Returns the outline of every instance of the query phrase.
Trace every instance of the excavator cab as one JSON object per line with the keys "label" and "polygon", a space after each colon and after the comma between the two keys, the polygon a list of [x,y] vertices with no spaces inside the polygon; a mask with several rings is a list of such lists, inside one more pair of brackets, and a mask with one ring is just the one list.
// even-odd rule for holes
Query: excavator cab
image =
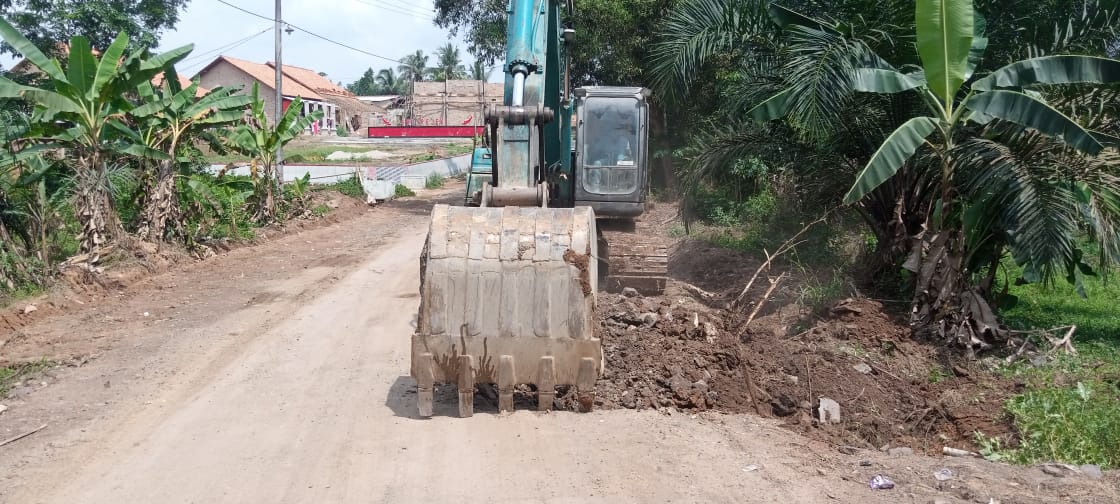
{"label": "excavator cab", "polygon": [[574,158],[575,176],[574,192],[575,206],[590,206],[598,217],[619,217],[634,218],[644,211],[645,190],[648,178],[648,106],[649,90],[637,87],[582,87],[574,90],[576,117],[576,137]]}

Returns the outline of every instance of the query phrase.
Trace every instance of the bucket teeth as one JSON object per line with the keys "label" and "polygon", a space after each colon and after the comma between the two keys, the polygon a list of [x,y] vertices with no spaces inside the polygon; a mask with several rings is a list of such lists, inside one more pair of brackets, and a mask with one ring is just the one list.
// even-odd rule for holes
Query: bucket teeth
{"label": "bucket teeth", "polygon": [[557,385],[576,385],[584,396],[593,398],[592,390],[602,366],[602,345],[593,332],[593,310],[597,285],[597,245],[594,213],[589,208],[559,209],[510,207],[496,208],[449,207],[441,204],[433,209],[427,244],[422,258],[421,301],[412,347],[421,416],[430,416],[433,383],[457,383],[460,416],[472,416],[475,384],[497,384],[499,411],[512,411],[515,385],[537,384],[541,410],[552,409]]}

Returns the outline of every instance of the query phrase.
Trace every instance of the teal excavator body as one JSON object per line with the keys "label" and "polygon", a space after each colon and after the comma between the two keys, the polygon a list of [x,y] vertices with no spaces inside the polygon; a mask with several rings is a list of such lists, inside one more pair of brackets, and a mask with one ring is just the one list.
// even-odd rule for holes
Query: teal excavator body
{"label": "teal excavator body", "polygon": [[[504,102],[485,109],[487,151],[476,151],[468,185],[468,206],[435,205],[421,261],[420,307],[412,340],[411,374],[416,381],[419,415],[432,416],[434,383],[452,382],[458,384],[459,416],[471,416],[476,384],[497,384],[499,410],[512,410],[515,386],[530,385],[537,390],[539,410],[553,409],[557,386],[572,386],[581,410],[592,409],[594,385],[604,366],[601,342],[595,333],[594,308],[606,247],[598,232],[597,217],[633,218],[641,213],[646,176],[647,92],[640,88],[591,87],[570,91],[568,50],[576,32],[562,26],[562,8],[571,13],[572,1],[542,0],[510,0],[508,7]],[[573,135],[573,116],[578,122]]]}

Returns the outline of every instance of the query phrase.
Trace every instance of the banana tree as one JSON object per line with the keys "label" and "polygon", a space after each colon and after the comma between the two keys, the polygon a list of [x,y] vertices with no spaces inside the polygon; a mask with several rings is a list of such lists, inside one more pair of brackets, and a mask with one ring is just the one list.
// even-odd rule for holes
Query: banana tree
{"label": "banana tree", "polygon": [[165,239],[169,223],[177,223],[181,213],[176,192],[176,177],[184,163],[189,162],[188,151],[210,131],[232,124],[243,117],[245,109],[253,101],[249,96],[238,94],[239,88],[216,88],[197,98],[199,84],[195,81],[183,89],[174,68],[167,68],[161,86],[154,86],[149,82],[142,83],[137,90],[142,103],[130,112],[131,118],[136,122],[135,129],[127,127],[119,128],[121,134],[143,149],[134,149],[140,154],[145,169],[139,221],[136,232],[139,239],[156,241]]}
{"label": "banana tree", "polygon": [[[974,80],[974,73],[987,45],[982,20],[969,0],[918,0],[915,11],[915,33],[921,68],[904,73],[877,59],[875,65],[856,69],[850,79],[855,91],[888,94],[908,92],[919,95],[929,114],[908,119],[886,138],[857,177],[844,199],[847,204],[855,203],[894,176],[921,151],[935,156],[940,196],[928,218],[925,233],[912,252],[911,270],[916,274],[912,325],[919,334],[934,334],[972,347],[985,345],[1004,334],[985,293],[978,291],[970,277],[966,232],[968,201],[958,195],[959,173],[972,158],[962,154],[958,145],[976,135],[979,127],[1002,123],[1037,132],[1085,156],[1100,155],[1110,137],[1090,131],[1051,105],[1033,85],[1100,84],[1120,81],[1120,61],[1099,57],[1068,55],[1036,57],[1012,63]],[[795,97],[784,92],[763,103],[754,113],[763,117],[782,115],[794,104]],[[1031,258],[1039,269],[1051,267],[1053,263],[1081,261],[1067,245],[1057,256]]]}
{"label": "banana tree", "polygon": [[193,47],[188,45],[149,57],[145,51],[133,51],[125,56],[129,38],[122,32],[98,59],[85,37],[73,37],[70,42],[68,59],[65,65],[43,53],[5,20],[0,19],[0,37],[39,69],[45,76],[44,88],[21,85],[0,76],[0,98],[24,99],[34,106],[32,121],[39,131],[35,136],[70,150],[77,162],[73,168],[76,191],[75,211],[80,224],[79,241],[81,251],[89,254],[91,263],[96,263],[102,247],[112,240],[124,238],[126,234],[114,208],[108,178],[110,159],[117,154],[144,151],[143,146],[121,139],[111,124],[120,122],[132,107],[126,100],[138,87],[188,55]]}
{"label": "banana tree", "polygon": [[277,180],[276,151],[297,137],[313,122],[323,117],[322,111],[315,111],[305,116],[301,115],[302,109],[302,100],[297,96],[274,125],[269,125],[264,103],[259,96],[259,86],[254,82],[251,103],[251,114],[245,123],[239,125],[226,136],[226,145],[230,150],[251,158],[251,172],[255,187],[255,217],[258,222],[264,223],[273,221],[276,216],[276,198],[281,181]]}

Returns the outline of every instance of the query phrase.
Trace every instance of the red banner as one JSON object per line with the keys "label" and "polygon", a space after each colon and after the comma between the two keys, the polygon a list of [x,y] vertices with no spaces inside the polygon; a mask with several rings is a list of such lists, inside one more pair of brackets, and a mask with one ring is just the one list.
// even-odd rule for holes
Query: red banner
{"label": "red banner", "polygon": [[368,127],[368,138],[446,138],[450,137],[467,138],[483,135],[483,126],[428,126],[394,127],[381,126],[383,127]]}

